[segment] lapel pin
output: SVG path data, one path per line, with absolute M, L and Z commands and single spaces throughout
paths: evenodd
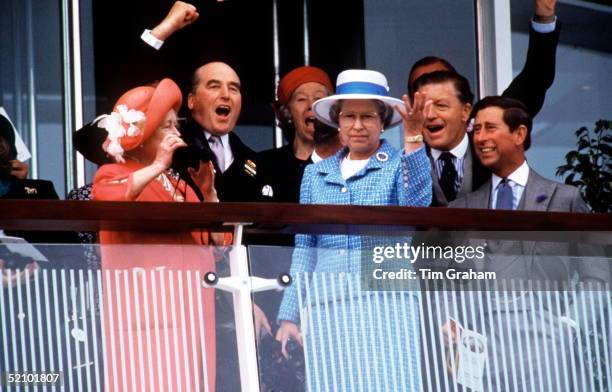
M 36 188 L 24 187 L 24 189 L 27 195 L 28 194 L 37 194 L 37 190 Z
M 548 195 L 544 194 L 541 194 L 536 197 L 536 201 L 537 203 L 541 203 L 542 202 L 548 198 Z

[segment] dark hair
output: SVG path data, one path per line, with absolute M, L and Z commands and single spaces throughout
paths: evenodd
M 489 107 L 497 107 L 503 109 L 503 122 L 509 127 L 511 132 L 516 131 L 520 125 L 524 125 L 527 129 L 527 132 L 525 140 L 523 144 L 525 152 L 529 149 L 531 144 L 531 140 L 530 136 L 532 127 L 532 119 L 527 110 L 526 106 L 521 102 L 515 99 L 501 96 L 489 96 L 482 99 L 475 104 L 469 118 L 475 118 L 478 112 Z
M 435 72 L 424 74 L 414 81 L 413 88 L 414 86 L 414 92 L 418 91 L 422 86 L 433 84 L 440 84 L 448 82 L 451 82 L 456 90 L 458 99 L 465 104 L 472 104 L 474 97 L 467 79 L 463 76 L 453 71 L 435 71 Z M 414 97 L 411 94 L 411 99 Z
M 289 144 L 292 144 L 295 137 L 295 126 L 294 126 L 290 110 L 288 104 L 281 104 L 276 100 L 272 105 L 273 110 L 278 121 L 278 125 L 282 132 L 283 136 Z
M 418 60 L 413 64 L 411 68 L 408 76 L 407 87 L 408 95 L 412 96 L 415 90 L 414 85 L 413 75 L 417 68 L 418 68 L 435 64 L 440 64 L 444 67 L 449 71 L 453 72 L 457 72 L 453 65 L 445 59 L 439 57 L 433 56 L 427 56 Z
M 377 111 L 383 124 L 383 128 L 388 127 L 392 120 L 394 112 L 394 109 L 388 105 L 377 99 L 373 98 L 369 100 L 372 100 L 377 107 Z M 330 119 L 336 124 L 338 124 L 338 120 L 339 114 L 341 110 L 343 100 L 337 100 L 330 108 Z
M 14 158 L 12 153 L 10 144 L 4 137 L 0 135 L 0 178 L 5 179 L 9 177 L 11 172 L 11 166 L 10 161 Z

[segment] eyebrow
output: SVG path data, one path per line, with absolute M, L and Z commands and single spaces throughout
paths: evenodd
M 206 82 L 206 86 L 209 86 L 213 84 L 222 84 L 222 81 L 221 81 L 217 79 L 211 79 Z M 238 82 L 233 81 L 228 83 L 230 86 L 235 87 L 240 90 L 241 88 L 241 86 L 239 82 Z

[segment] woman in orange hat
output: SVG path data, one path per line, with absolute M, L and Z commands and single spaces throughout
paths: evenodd
M 226 245 L 232 237 L 205 231 L 160 233 L 101 230 L 103 296 L 105 379 L 106 390 L 117 391 L 131 390 L 162 391 L 178 389 L 195 390 L 215 390 L 215 321 L 213 289 L 203 288 L 200 282 L 205 272 L 214 270 L 214 256 L 210 247 L 200 246 L 209 244 Z M 103 165 L 94 176 L 93 200 L 121 201 L 198 202 L 196 194 L 169 169 L 176 149 L 186 146 L 177 129 L 177 114 L 183 98 L 178 87 L 171 79 L 163 79 L 156 87 L 144 86 L 127 91 L 117 102 L 112 113 L 104 116 L 98 124 L 107 130 L 108 135 L 103 147 L 118 163 Z M 200 163 L 199 170 L 189 169 L 192 179 L 200 188 L 206 202 L 218 202 L 214 185 L 214 172 L 211 164 Z
M 280 127 L 289 144 L 282 147 L 260 152 L 257 157 L 258 171 L 262 184 L 266 184 L 262 189 L 263 200 L 275 202 L 299 202 L 300 185 L 306 165 L 319 161 L 333 154 L 341 148 L 336 128 L 331 128 L 322 123 L 316 121 L 311 105 L 318 99 L 329 96 L 333 91 L 333 86 L 327 73 L 318 67 L 310 66 L 301 66 L 290 71 L 280 80 L 277 90 L 277 99 L 274 103 L 274 110 Z

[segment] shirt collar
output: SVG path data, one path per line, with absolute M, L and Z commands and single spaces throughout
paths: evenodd
M 313 163 L 316 163 L 323 160 L 323 158 L 321 156 L 317 154 L 315 150 L 314 149 L 310 157 Z
M 459 158 L 463 158 L 465 155 L 469 146 L 469 142 L 468 137 L 466 132 L 464 136 L 459 144 L 449 151 L 454 157 Z M 444 151 L 432 148 L 431 149 L 431 155 L 436 162 Z
M 529 168 L 526 159 L 521 166 L 520 166 L 513 172 L 507 177 L 507 179 L 523 187 L 526 186 L 529 174 Z M 499 184 L 504 178 L 500 177 L 493 173 L 492 176 L 492 189 L 495 190 Z
M 221 136 L 220 135 L 221 144 L 225 147 L 229 145 L 229 134 L 225 134 Z M 207 131 L 204 131 L 204 133 L 207 141 L 211 136 L 213 136 L 214 135 Z

